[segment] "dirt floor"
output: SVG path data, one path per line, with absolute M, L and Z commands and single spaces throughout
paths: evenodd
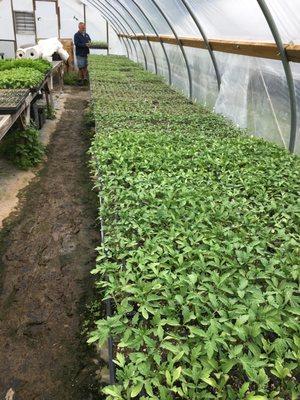
M 95 262 L 95 248 L 99 240 L 98 228 L 96 224 L 97 210 L 96 196 L 91 192 L 86 153 L 90 141 L 84 133 L 83 110 L 86 106 L 89 94 L 87 90 L 75 88 L 70 90 L 65 103 L 65 108 L 48 147 L 48 159 L 38 174 L 20 194 L 18 210 L 6 220 L 0 235 L 0 400 L 87 400 L 93 398 L 90 388 L 93 383 L 93 354 L 89 354 L 80 333 L 83 320 L 83 306 L 92 290 L 90 271 Z
M 3 222 L 17 206 L 19 201 L 18 196 L 19 191 L 27 186 L 34 177 L 39 169 L 39 167 L 29 171 L 24 171 L 15 167 L 9 162 L 3 158 L 0 158 L 0 230 L 2 227 Z M 40 132 L 41 136 L 41 141 L 46 147 L 49 143 L 52 133 L 56 130 L 56 126 L 61 117 L 64 110 L 64 105 L 66 100 L 70 95 L 70 93 L 61 93 L 60 91 L 56 91 L 53 96 L 54 100 L 55 113 L 57 118 L 53 120 L 47 120 Z

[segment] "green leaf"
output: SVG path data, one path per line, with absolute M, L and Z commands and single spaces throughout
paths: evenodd
M 159 366 L 161 362 L 161 355 L 157 353 L 156 352 L 153 356 L 153 358 L 157 365 Z
M 157 332 L 157 334 L 160 340 L 162 340 L 164 336 L 164 331 L 161 325 L 158 325 Z
M 219 304 L 215 295 L 211 293 L 208 294 L 208 295 L 210 302 L 215 309 L 217 309 Z
M 259 387 L 263 387 L 263 388 L 268 384 L 269 380 L 269 379 L 263 368 L 262 367 L 259 371 L 257 382 L 257 385 L 258 383 Z
M 205 337 L 208 335 L 203 330 L 197 327 L 193 326 L 189 326 L 188 328 L 189 328 L 191 334 L 197 336 L 201 337 Z
M 227 374 L 237 363 L 237 361 L 235 360 L 230 359 L 226 360 L 226 361 L 222 363 L 222 371 Z
M 237 319 L 236 324 L 237 326 L 241 326 L 246 323 L 249 319 L 249 315 L 243 315 L 241 316 Z
M 179 350 L 179 348 L 171 343 L 166 341 L 162 343 L 161 342 L 161 347 L 173 353 L 174 354 L 178 354 Z
M 116 358 L 117 359 L 113 362 L 116 364 L 120 367 L 123 368 L 125 365 L 125 356 L 121 353 L 117 353 Z
M 172 385 L 172 379 L 170 371 L 166 370 L 165 374 L 166 378 L 167 385 L 170 386 Z
M 121 392 L 122 388 L 121 386 L 107 386 L 103 388 L 102 391 L 104 394 L 109 395 L 116 399 L 120 399 L 122 400 Z
M 146 307 L 141 307 L 140 310 L 142 314 L 143 317 L 147 320 L 149 317 L 149 315 L 146 309 L 144 308 Z
M 216 346 L 216 342 L 213 340 L 209 340 L 211 341 L 207 341 L 205 345 L 205 349 L 207 353 L 208 358 L 211 359 L 212 359 L 215 352 L 217 348 Z
M 209 378 L 205 377 L 202 377 L 201 380 L 203 381 L 214 388 L 217 388 L 217 384 L 215 380 L 213 378 L 207 377 Z
M 248 390 L 250 385 L 250 382 L 245 382 L 242 386 L 239 391 L 240 398 L 243 399 L 244 397 L 244 396 Z
M 282 332 L 282 330 L 279 325 L 275 323 L 275 322 L 271 320 L 267 320 L 266 323 L 267 327 L 273 331 L 280 336 L 281 336 Z
M 177 367 L 173 373 L 172 382 L 172 384 L 179 379 L 182 371 L 182 367 L 178 367 L 178 369 Z
M 184 301 L 182 296 L 181 295 L 177 295 L 176 294 L 175 299 L 179 304 L 183 304 L 183 300 Z
M 143 388 L 143 383 L 140 383 L 138 384 L 132 388 L 131 393 L 131 398 L 137 397 L 139 395 Z
M 154 396 L 152 386 L 150 382 L 145 382 L 145 389 L 147 394 L 152 397 Z

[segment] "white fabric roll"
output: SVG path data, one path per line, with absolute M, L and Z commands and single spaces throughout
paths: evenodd
M 24 58 L 26 58 L 26 53 L 24 49 L 20 48 L 19 48 L 16 53 L 16 57 L 19 59 Z
M 33 46 L 35 47 L 30 47 L 26 49 L 25 50 L 26 58 L 31 59 L 37 59 L 41 58 L 42 54 L 41 50 L 40 50 L 39 46 Z
M 70 55 L 64 50 L 61 42 L 56 38 L 49 38 L 51 39 L 39 40 L 38 45 L 32 46 L 27 45 L 27 48 L 19 48 L 16 53 L 17 58 L 23 58 L 34 59 L 43 58 L 48 60 L 51 59 L 52 61 L 52 56 L 55 52 L 59 53 L 62 60 L 67 61 Z
M 58 48 L 58 53 L 63 61 L 67 61 L 69 59 L 69 55 L 67 51 L 65 49 L 61 48 L 59 50 Z
M 43 58 L 47 58 L 51 56 L 56 52 L 63 47 L 62 45 L 57 38 L 49 38 L 51 39 L 40 40 L 38 43 L 38 45 L 42 53 Z

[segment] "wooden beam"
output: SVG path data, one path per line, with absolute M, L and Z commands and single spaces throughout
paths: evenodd
M 286 47 L 286 50 L 288 55 L 288 59 L 293 62 L 300 63 L 300 45 L 290 45 Z
M 209 39 L 210 45 L 213 51 L 223 52 L 232 54 L 243 55 L 253 57 L 272 59 L 276 60 L 280 60 L 280 55 L 276 43 L 266 42 L 244 41 L 231 40 Z M 121 34 L 118 36 L 138 40 L 148 40 L 154 42 L 161 42 L 173 45 L 178 45 L 178 41 L 174 36 L 166 35 L 154 36 L 156 35 L 129 35 Z M 179 37 L 179 41 L 183 46 L 195 48 L 206 49 L 206 45 L 203 39 L 194 37 Z M 300 44 L 293 45 L 289 44 L 285 46 L 289 61 L 300 63 Z

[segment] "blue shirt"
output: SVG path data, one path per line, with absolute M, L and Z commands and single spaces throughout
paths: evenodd
M 76 56 L 87 57 L 90 51 L 86 44 L 91 41 L 91 40 L 90 36 L 86 33 L 82 33 L 78 31 L 74 36 L 74 42 L 76 49 Z

